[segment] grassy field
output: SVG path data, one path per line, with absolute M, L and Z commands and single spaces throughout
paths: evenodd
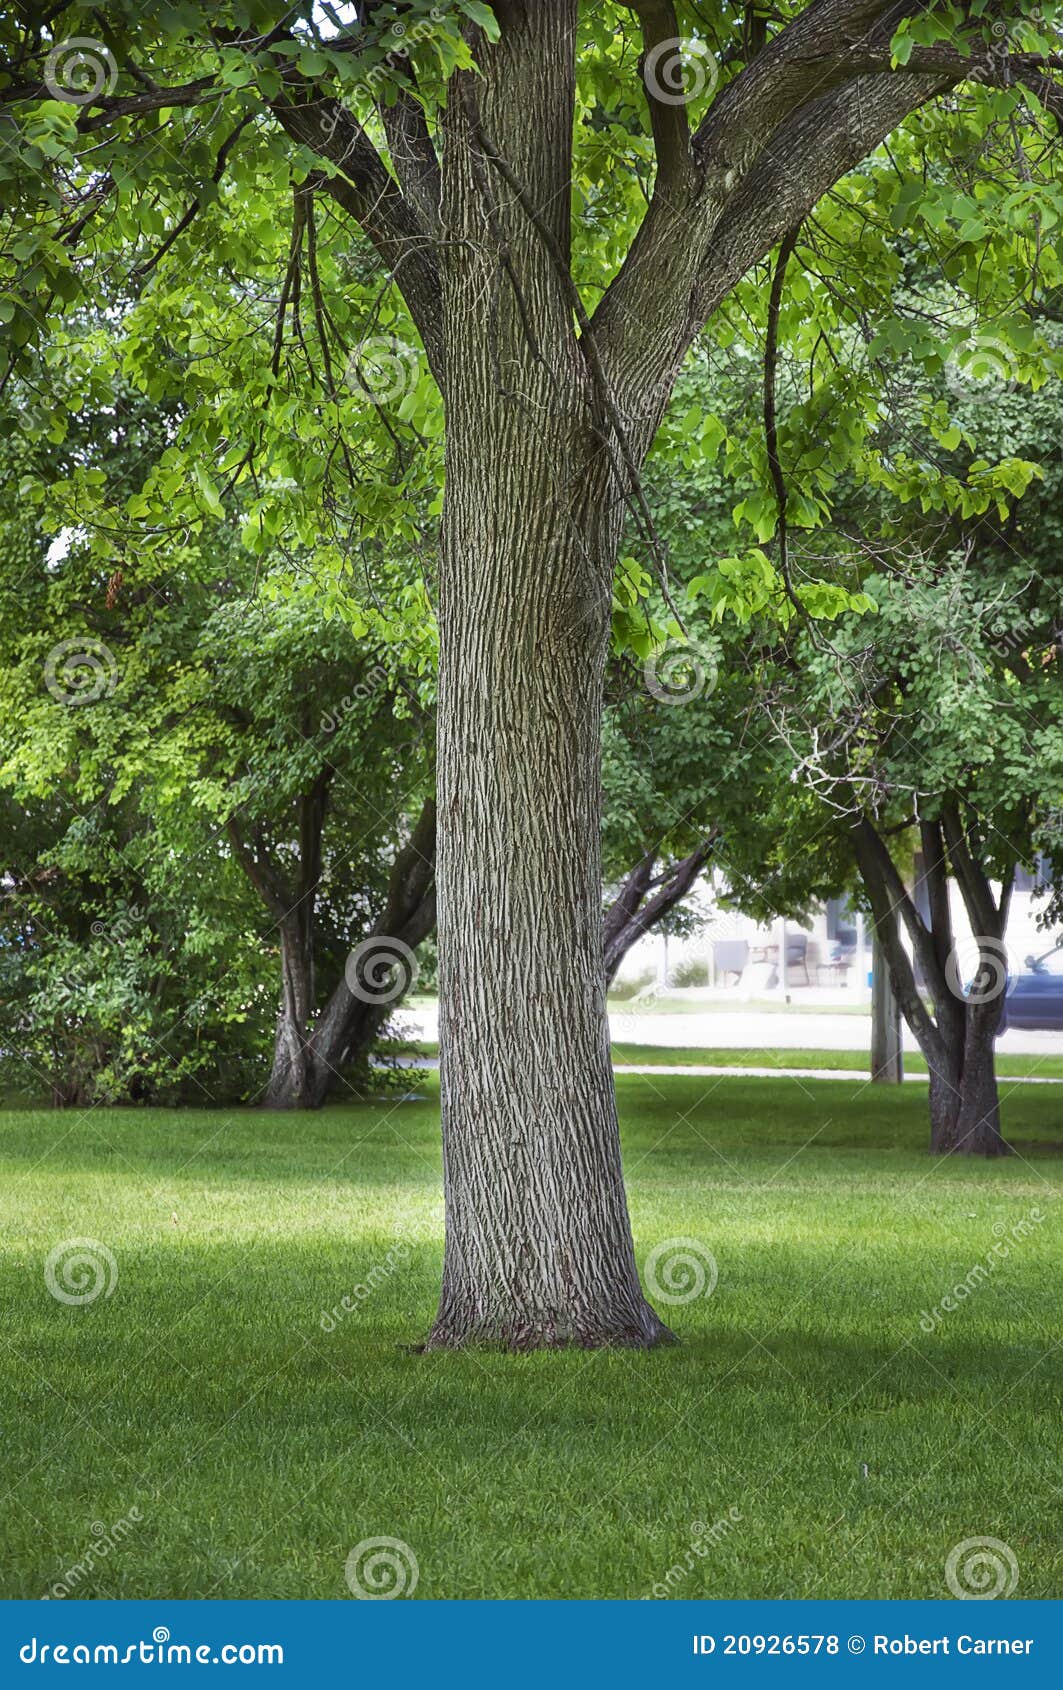
M 1063 1584 L 1060 1298 L 1063 1110 L 1054 1088 L 1018 1088 L 1005 1102 L 1006 1124 L 1022 1153 L 996 1165 L 933 1162 L 924 1152 L 923 1091 L 800 1081 L 630 1076 L 618 1081 L 639 1263 L 658 1247 L 664 1278 L 677 1240 L 719 1274 L 714 1290 L 664 1309 L 682 1345 L 650 1354 L 418 1355 L 405 1348 L 426 1333 L 442 1259 L 438 1127 L 432 1078 L 420 1100 L 332 1110 L 302 1119 L 257 1113 L 9 1111 L 0 1118 L 0 1276 L 5 1459 L 2 1596 L 39 1597 L 62 1581 L 74 1596 L 348 1597 L 347 1553 L 369 1537 L 401 1539 L 420 1564 L 416 1597 L 946 1596 L 945 1560 L 958 1542 L 989 1535 L 1007 1544 L 1019 1567 L 1018 1597 L 1058 1597 Z M 58 1243 L 92 1239 L 114 1255 L 109 1291 L 82 1305 L 59 1302 L 45 1286 L 45 1261 Z M 926 1313 L 981 1264 L 970 1294 L 937 1323 Z
M 745 1067 L 845 1070 L 867 1072 L 869 1067 L 868 1051 L 790 1049 L 675 1047 L 614 1042 L 612 1049 L 614 1065 Z M 996 1061 L 1002 1086 L 1011 1077 L 1063 1078 L 1063 1056 L 1000 1053 Z M 905 1072 L 912 1074 L 926 1074 L 926 1061 L 918 1051 L 904 1051 Z

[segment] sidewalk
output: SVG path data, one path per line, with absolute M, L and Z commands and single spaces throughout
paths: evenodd
M 801 1080 L 847 1080 L 858 1084 L 871 1083 L 870 1070 L 734 1065 L 637 1064 L 613 1063 L 614 1075 L 740 1078 L 745 1077 L 772 1078 L 789 1077 Z M 391 1065 L 400 1068 L 435 1070 L 439 1068 L 439 1058 L 435 1056 L 415 1057 L 395 1056 L 388 1059 Z M 1000 1084 L 1013 1085 L 1063 1085 L 1063 1077 L 1017 1076 L 1000 1073 L 997 1077 Z M 927 1083 L 928 1076 L 924 1073 L 905 1073 L 904 1083 Z
M 821 1080 L 848 1080 L 859 1083 L 871 1083 L 871 1070 L 745 1066 L 645 1064 L 614 1063 L 614 1074 L 619 1075 L 714 1077 L 786 1077 Z M 1016 1085 L 1063 1085 L 1063 1078 L 1048 1076 L 1015 1076 L 1002 1072 L 997 1075 L 999 1084 Z M 927 1083 L 928 1075 L 924 1073 L 904 1073 L 904 1083 Z M 437 1066 L 437 1059 L 431 1059 L 431 1066 Z
M 769 1011 L 755 1008 L 697 1009 L 682 1013 L 629 1010 L 625 1005 L 610 1010 L 610 1028 L 614 1043 L 693 1049 L 738 1049 L 769 1052 L 782 1050 L 869 1051 L 870 1015 L 818 1012 Z M 996 1043 L 1002 1070 L 1009 1055 L 1063 1055 L 1063 1032 L 1010 1029 Z M 438 1041 L 438 1016 L 435 1004 L 400 1010 L 402 1020 L 422 1041 Z M 759 1073 L 761 1069 L 730 1068 L 722 1071 L 734 1074 Z M 915 1043 L 906 1032 L 905 1049 L 915 1050 Z M 815 1075 L 817 1071 L 804 1069 L 799 1072 Z M 767 1073 L 787 1072 L 773 1067 Z

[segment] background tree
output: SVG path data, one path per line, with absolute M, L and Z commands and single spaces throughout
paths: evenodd
M 126 490 L 156 476 L 183 413 L 179 404 L 163 413 L 124 389 L 109 357 L 86 361 L 82 345 L 73 364 L 51 363 L 52 402 L 83 382 L 109 395 L 114 426 L 101 430 L 97 413 L 52 439 L 32 427 L 34 392 L 21 381 L 8 397 L 29 411 L 31 427 L 7 460 L 4 588 L 0 629 L 6 657 L 0 780 L 37 821 L 12 841 L 7 880 L 12 924 L 31 919 L 32 945 L 21 940 L 7 960 L 24 1002 L 22 1051 L 63 1100 L 187 1095 L 189 1074 L 201 1077 L 201 1096 L 262 1096 L 275 1106 L 319 1104 L 368 1046 L 409 981 L 415 946 L 433 921 L 432 732 L 424 711 L 432 692 L 432 645 L 423 646 L 423 590 L 393 569 L 390 620 L 375 601 L 362 614 L 352 590 L 326 618 L 313 582 L 314 557 L 276 541 L 272 562 L 237 545 L 235 521 L 213 524 L 208 543 L 179 526 L 130 563 L 109 515 Z M 383 919 L 407 972 L 395 980 L 373 939 Z M 272 1018 L 262 983 L 280 964 L 280 1014 Z M 276 1021 L 272 1077 L 255 1074 Z M 328 1006 L 327 1025 L 310 1044 L 319 1009 Z M 127 1049 L 135 1027 L 142 1068 Z M 235 1047 L 220 1072 L 225 1038 Z M 356 944 L 360 961 L 344 973 Z

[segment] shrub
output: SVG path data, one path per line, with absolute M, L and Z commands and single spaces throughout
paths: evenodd
M 707 961 L 703 958 L 689 957 L 681 960 L 671 972 L 670 983 L 678 988 L 702 987 L 709 985 L 709 973 Z
M 641 971 L 638 975 L 620 978 L 614 981 L 609 990 L 609 997 L 616 1001 L 627 1001 L 633 998 L 655 980 L 655 971 L 650 968 Z

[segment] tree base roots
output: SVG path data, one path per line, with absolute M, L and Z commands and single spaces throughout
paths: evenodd
M 677 1343 L 677 1339 L 646 1303 L 639 1317 L 625 1320 L 591 1319 L 569 1322 L 555 1318 L 526 1320 L 461 1318 L 454 1310 L 438 1317 L 421 1351 L 474 1349 L 521 1353 L 549 1350 L 650 1349 Z

